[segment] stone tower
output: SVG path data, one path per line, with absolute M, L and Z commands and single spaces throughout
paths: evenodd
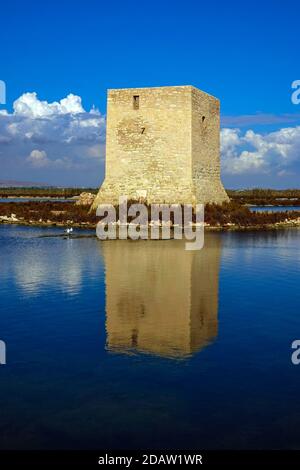
M 176 86 L 170 87 L 119 89 L 108 90 L 107 109 L 106 153 L 106 172 L 105 179 L 93 204 L 93 208 L 106 203 L 118 204 L 119 196 L 126 195 L 128 199 L 150 203 L 187 204 L 206 203 L 211 202 L 220 203 L 229 200 L 220 179 L 220 121 L 219 100 L 191 86 Z

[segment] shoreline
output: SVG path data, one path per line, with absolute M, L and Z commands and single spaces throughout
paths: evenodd
M 214 226 L 205 223 L 204 230 L 207 231 L 217 232 L 240 231 L 242 232 L 247 231 L 253 231 L 260 232 L 276 230 L 280 230 L 294 228 L 300 228 L 300 216 L 299 219 L 289 220 L 285 222 L 279 222 L 271 224 L 267 224 L 263 226 L 255 225 L 241 225 L 233 224 Z M 64 229 L 72 227 L 77 229 L 96 230 L 96 225 L 88 222 L 75 223 L 59 222 L 49 221 L 45 222 L 35 221 L 29 221 L 12 219 L 10 220 L 8 219 L 4 220 L 0 218 L 0 225 L 18 225 L 30 227 L 51 228 L 55 227 Z
M 96 230 L 96 226 L 100 219 L 90 209 L 90 204 L 82 204 L 51 201 L 49 200 L 43 200 L 22 202 L 6 202 L 0 203 L 0 223 L 37 227 L 57 227 L 63 229 L 70 227 L 78 229 Z M 205 205 L 205 219 L 204 228 L 208 231 L 268 231 L 296 227 L 300 227 L 300 214 L 299 210 L 267 212 L 250 211 L 247 206 L 232 201 L 221 205 L 211 204 Z M 174 218 L 170 213 L 168 226 L 172 229 L 174 222 Z M 194 213 L 192 227 L 197 227 L 195 214 Z M 134 217 L 129 217 L 128 222 L 134 221 Z M 148 220 L 150 223 L 151 218 L 148 214 Z M 117 211 L 116 215 L 118 220 L 119 215 Z

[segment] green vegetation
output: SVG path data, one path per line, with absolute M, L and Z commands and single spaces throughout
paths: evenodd
M 75 196 L 79 196 L 83 192 L 89 192 L 95 194 L 98 192 L 98 188 L 70 188 L 48 187 L 43 188 L 31 187 L 6 187 L 4 188 L 0 188 L 0 198 L 13 197 L 43 197 L 70 198 Z
M 290 205 L 296 206 L 300 206 L 300 190 L 298 189 L 277 190 L 271 189 L 267 189 L 253 188 L 255 189 L 235 190 L 227 190 L 227 193 L 232 201 L 240 202 L 240 204 L 259 205 L 289 206 Z

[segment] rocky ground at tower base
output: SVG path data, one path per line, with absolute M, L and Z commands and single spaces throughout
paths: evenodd
M 23 225 L 40 226 L 74 227 L 90 229 L 94 229 L 97 223 L 100 219 L 93 213 L 89 211 L 90 205 L 81 205 L 71 202 L 37 201 L 32 201 L 28 202 L 10 202 L 0 203 L 0 223 L 19 224 Z M 300 212 L 295 211 L 283 212 L 252 212 L 247 206 L 243 205 L 239 202 L 233 201 L 220 205 L 211 204 L 205 207 L 205 229 L 210 230 L 263 230 L 278 229 L 288 227 L 300 227 Z M 174 220 L 170 220 L 171 227 Z

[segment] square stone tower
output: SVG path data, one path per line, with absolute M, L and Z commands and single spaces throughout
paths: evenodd
M 182 204 L 189 203 L 193 204 L 211 202 L 220 203 L 229 200 L 220 179 L 220 121 L 219 100 L 191 86 L 174 86 L 168 87 L 121 89 L 108 90 L 107 109 L 106 154 L 106 177 L 93 204 L 94 209 L 101 203 L 119 204 L 119 196 L 126 195 L 130 200 L 152 203 Z

